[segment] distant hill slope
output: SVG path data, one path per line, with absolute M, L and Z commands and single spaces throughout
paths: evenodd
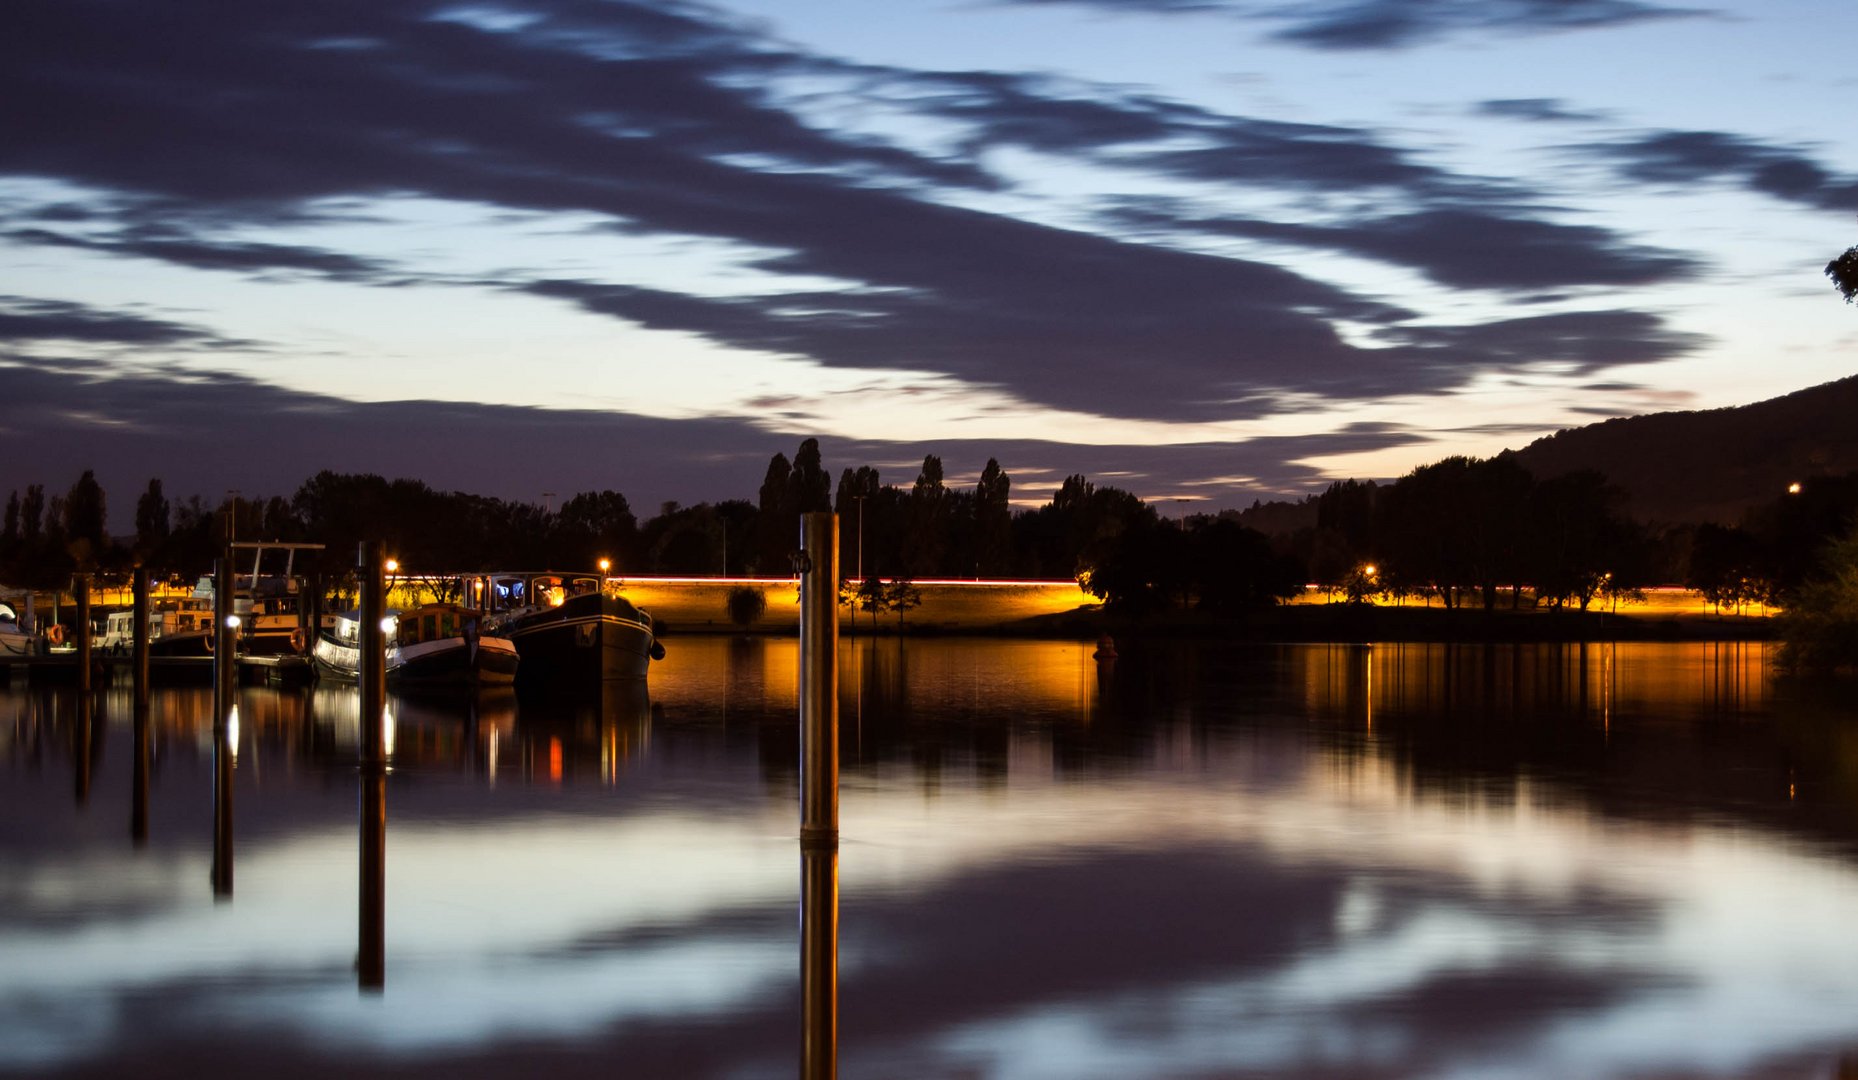
M 1587 467 L 1599 471 L 1629 492 L 1631 513 L 1643 520 L 1738 522 L 1746 508 L 1777 498 L 1790 482 L 1858 470 L 1858 375 L 1753 404 L 1705 411 L 1663 413 L 1617 419 L 1557 432 L 1513 453 L 1539 479 Z

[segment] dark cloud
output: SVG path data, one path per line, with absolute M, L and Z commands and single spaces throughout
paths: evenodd
M 1572 109 L 1559 99 L 1545 98 L 1524 98 L 1520 99 L 1493 99 L 1479 102 L 1475 110 L 1478 114 L 1499 118 L 1543 122 L 1591 122 L 1606 119 L 1602 113 Z
M 876 79 L 887 94 L 918 113 L 960 123 L 969 133 L 960 144 L 969 155 L 994 146 L 1012 145 L 1049 153 L 1084 154 L 1102 163 L 1193 179 L 1281 188 L 1339 191 L 1368 188 L 1401 188 L 1414 197 L 1474 189 L 1490 195 L 1487 187 L 1456 178 L 1360 128 L 1230 116 L 1147 95 L 1118 93 L 1106 88 L 1068 85 L 1054 79 L 995 72 L 935 73 L 889 71 Z
M 1388 49 L 1419 45 L 1468 33 L 1527 33 L 1600 28 L 1706 14 L 1699 10 L 1631 0 L 1318 0 L 1292 5 L 1243 0 L 1004 0 L 1010 3 L 1079 6 L 1120 13 L 1161 14 L 1222 14 L 1280 24 L 1272 36 L 1279 40 L 1326 50 Z
M 1697 11 L 1629 0 L 1330 0 L 1326 3 L 1300 4 L 1282 17 L 1289 23 L 1275 35 L 1279 39 L 1325 49 L 1375 49 L 1416 45 L 1467 32 L 1485 31 L 1511 33 L 1590 29 L 1696 15 Z
M 1577 148 L 1589 156 L 1612 163 L 1625 177 L 1652 184 L 1685 185 L 1716 181 L 1738 184 L 1749 190 L 1781 200 L 1802 203 L 1824 209 L 1850 211 L 1858 208 L 1858 178 L 1836 175 L 1797 148 L 1777 146 L 1733 134 L 1705 131 L 1660 131 L 1621 141 L 1586 144 Z
M 102 253 L 154 259 L 196 269 L 253 273 L 276 271 L 308 273 L 346 281 L 381 281 L 385 267 L 378 261 L 318 248 L 259 242 L 214 241 L 199 238 L 176 229 L 153 227 L 137 227 L 98 237 L 74 235 L 41 228 L 15 229 L 0 236 L 5 239 L 23 243 L 79 248 Z
M 1172 217 L 1163 206 L 1119 208 L 1116 219 L 1141 227 L 1175 229 L 1328 249 L 1415 268 L 1436 282 L 1458 288 L 1537 290 L 1554 287 L 1644 285 L 1681 280 L 1695 273 L 1697 264 L 1679 254 L 1627 244 L 1616 233 L 1600 227 L 1569 225 L 1467 209 L 1440 209 L 1352 222 L 1345 226 L 1310 225 L 1230 218 Z
M 1507 357 L 1511 366 L 1518 368 L 1536 365 L 1564 366 L 1583 374 L 1610 367 L 1653 362 L 1679 356 L 1703 343 L 1697 336 L 1669 330 L 1657 317 L 1640 312 L 1616 310 L 1541 315 L 1468 326 L 1436 327 L 1402 327 L 1384 331 L 1382 337 L 1420 356 L 1431 356 L 1443 362 L 1462 350 L 1490 357 Z
M 1336 400 L 1441 390 L 1510 364 L 1520 350 L 1484 351 L 1476 332 L 1438 339 L 1420 351 L 1362 349 L 1340 337 L 1335 322 L 1394 323 L 1408 314 L 1271 265 L 1169 249 L 1023 221 L 936 201 L 950 192 L 1001 186 L 967 154 L 940 158 L 810 126 L 781 103 L 775 86 L 801 77 L 867 81 L 925 113 L 961 120 L 976 143 L 1088 150 L 1101 159 L 1174 176 L 1316 194 L 1368 188 L 1423 206 L 1491 192 L 1487 184 L 1446 175 L 1362 130 L 1223 117 L 1128 94 L 1095 103 L 1040 81 L 983 74 L 925 75 L 857 69 L 779 48 L 699 7 L 576 0 L 491 14 L 407 0 L 303 6 L 166 7 L 101 1 L 35 6 L 12 35 L 12 62 L 0 68 L 0 97 L 41 104 L 5 116 L 0 171 L 99 192 L 97 212 L 116 215 L 118 231 L 37 228 L 27 239 L 95 246 L 201 267 L 271 274 L 287 271 L 368 280 L 383 270 L 374 260 L 278 241 L 223 240 L 386 196 L 417 195 L 530 212 L 589 211 L 635 232 L 716 237 L 767 252 L 758 268 L 848 283 L 832 294 L 707 298 L 631 284 L 501 282 L 636 322 L 839 365 L 936 372 L 999 388 L 1030 403 L 1136 419 L 1238 418 L 1273 409 L 1286 396 L 1317 394 Z M 1516 224 L 1517 233 L 1555 258 L 1556 275 L 1614 283 L 1673 274 L 1674 261 L 1590 234 Z M 1429 233 L 1412 222 L 1380 242 L 1438 266 L 1441 280 L 1485 282 L 1472 256 L 1425 248 Z
M 1249 503 L 1254 497 L 1310 490 L 1324 480 L 1315 467 L 1298 463 L 1321 454 L 1364 452 L 1423 442 L 1423 437 L 1404 429 L 1364 425 L 1333 434 L 1180 445 L 1074 445 L 1033 439 L 937 440 L 904 443 L 840 438 L 799 426 L 784 430 L 744 417 L 672 420 L 630 414 L 429 401 L 361 403 L 280 388 L 239 375 L 154 368 L 139 370 L 0 356 L 0 428 L 9 451 L 0 457 L 0 493 L 38 482 L 60 490 L 88 467 L 112 493 L 139 491 L 151 475 L 160 475 L 171 494 L 287 493 L 320 469 L 420 478 L 437 489 L 537 500 L 541 491 L 623 490 L 636 507 L 753 497 L 772 454 L 792 454 L 802 438 L 818 435 L 830 470 L 941 455 L 951 475 L 973 475 L 992 456 L 1015 476 L 1015 496 L 1042 499 L 1069 473 L 1084 473 L 1147 496 L 1202 494 L 1216 506 Z M 884 482 L 908 484 L 913 467 L 884 469 Z M 496 453 L 460 453 L 460 445 L 498 448 Z
M 206 330 L 183 323 L 126 312 L 106 310 L 74 302 L 0 295 L 0 345 L 52 342 L 132 346 L 164 346 L 229 344 Z

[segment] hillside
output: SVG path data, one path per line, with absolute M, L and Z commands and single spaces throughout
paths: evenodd
M 1650 414 L 1564 430 L 1530 444 L 1514 454 L 1534 475 L 1544 478 L 1587 467 L 1602 472 L 1628 492 L 1630 512 L 1644 520 L 1737 522 L 1748 507 L 1774 499 L 1792 482 L 1858 470 L 1858 375 L 1753 404 L 1712 410 Z

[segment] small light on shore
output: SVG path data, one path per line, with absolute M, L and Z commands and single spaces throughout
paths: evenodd
M 1802 484 L 1798 482 L 1793 482 L 1788 485 L 1787 490 L 1789 494 L 1799 494 L 1802 490 Z

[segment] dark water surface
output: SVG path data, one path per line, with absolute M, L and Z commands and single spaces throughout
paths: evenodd
M 1775 682 L 1764 645 L 1472 646 L 1176 645 L 1135 650 L 1101 671 L 1086 645 L 1016 641 L 847 641 L 842 667 L 843 837 L 837 867 L 840 1073 L 848 1077 L 1834 1077 L 1858 1061 L 1858 707 L 1837 693 Z M 793 1076 L 802 1040 L 795 642 L 683 637 L 640 690 L 577 706 L 394 699 L 386 797 L 384 991 L 358 988 L 360 789 L 354 690 L 242 691 L 216 845 L 215 742 L 210 690 L 157 689 L 146 737 L 145 810 L 138 815 L 136 726 L 126 685 L 100 693 L 88 719 L 71 690 L 0 687 L 0 1071 L 40 1075 Z

